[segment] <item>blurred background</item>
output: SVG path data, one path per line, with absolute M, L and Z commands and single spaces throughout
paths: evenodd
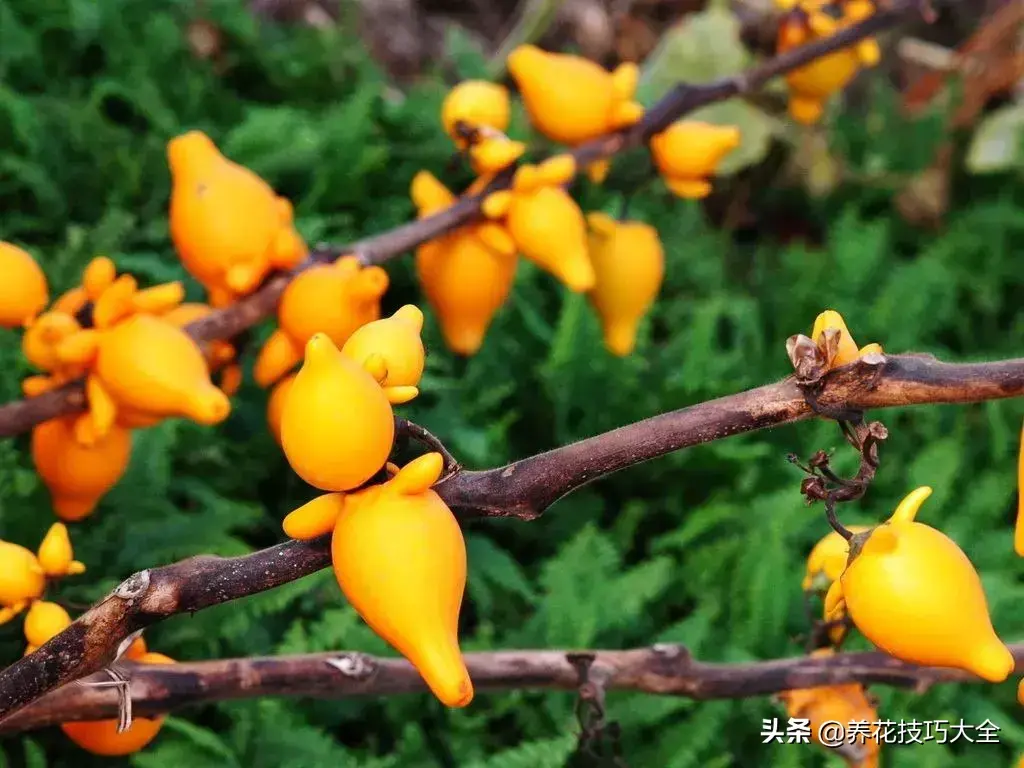
M 859 342 L 879 341 L 891 352 L 925 351 L 955 362 L 1018 356 L 1024 336 L 1024 132 L 1022 2 L 937 3 L 938 20 L 882 35 L 883 65 L 860 75 L 818 127 L 800 128 L 787 119 L 781 83 L 750 100 L 715 105 L 697 117 L 740 125 L 744 145 L 727 158 L 710 199 L 681 202 L 651 179 L 643 151 L 620 156 L 602 188 L 580 182 L 574 190 L 584 209 L 617 212 L 628 196 L 630 215 L 658 227 L 667 257 L 666 283 L 632 356 L 619 360 L 605 352 L 591 307 L 526 262 L 479 355 L 464 361 L 446 351 L 431 313 L 425 331 L 429 362 L 418 399 L 400 411 L 440 436 L 470 469 L 494 466 L 649 416 L 779 379 L 791 372 L 784 345 L 827 307 L 841 311 Z M 642 63 L 641 99 L 649 106 L 676 80 L 699 82 L 739 72 L 773 50 L 775 29 L 771 4 L 659 0 L 371 0 L 340 4 L 323 0 L 0 0 L 0 238 L 24 245 L 41 261 L 55 294 L 77 283 L 87 260 L 104 253 L 145 284 L 186 278 L 168 238 L 167 139 L 194 127 L 207 132 L 227 156 L 255 170 L 295 204 L 300 230 L 309 241 L 349 242 L 412 219 L 408 185 L 424 167 L 458 190 L 469 182 L 440 126 L 439 107 L 447 88 L 464 77 L 504 78 L 503 55 L 522 41 L 584 54 L 610 66 L 626 59 Z M 814 421 L 701 446 L 628 469 L 563 499 L 536 523 L 486 519 L 466 524 L 470 574 L 463 614 L 463 649 L 627 647 L 684 642 L 700 660 L 740 662 L 800 654 L 808 624 L 800 588 L 805 556 L 828 528 L 821 509 L 802 503 L 799 471 L 784 458 L 836 448 L 835 467 L 850 474 L 856 463 L 834 423 Z M 0 766 L 75 765 L 426 768 L 530 768 L 563 766 L 578 733 L 571 693 L 481 694 L 468 710 L 448 711 L 429 695 L 330 701 L 265 699 L 195 707 L 175 713 L 150 748 L 126 760 L 91 758 L 53 728 L 0 742 Z M 229 420 L 215 430 L 176 420 L 137 433 L 130 471 L 93 517 L 71 527 L 77 556 L 90 570 L 61 586 L 61 598 L 89 604 L 135 570 L 205 552 L 232 556 L 279 542 L 281 517 L 315 494 L 291 472 L 265 424 L 266 394 L 247 378 Z M 840 509 L 845 524 L 878 522 L 918 484 L 935 488 L 919 518 L 953 536 L 980 569 L 997 630 L 1008 641 L 1024 640 L 1024 584 L 1012 543 L 1018 440 L 1024 402 L 1005 401 L 873 412 L 890 430 L 877 479 L 863 500 Z M 147 632 L 150 647 L 180 660 L 345 649 L 393 655 L 344 601 L 329 570 L 261 595 L 167 621 Z M 634 768 L 842 766 L 814 745 L 761 744 L 761 719 L 786 715 L 769 697 L 709 702 L 613 692 L 607 717 L 620 722 L 625 760 Z M 1011 766 L 1024 749 L 1024 722 L 1011 680 L 1001 685 L 945 685 L 921 694 L 875 686 L 880 718 L 996 722 L 1001 743 L 887 746 L 883 766 Z M 0 443 L 0 537 L 34 548 L 53 519 L 45 489 L 31 467 L 27 435 Z M 0 399 L 16 399 L 27 368 L 16 333 L 0 333 Z M 383 311 L 421 300 L 410 255 L 387 263 L 392 282 Z M 0 664 L 18 659 L 24 647 L 19 621 L 0 627 Z M 531 136 L 517 106 L 512 136 Z M 253 333 L 253 350 L 272 327 L 267 322 Z

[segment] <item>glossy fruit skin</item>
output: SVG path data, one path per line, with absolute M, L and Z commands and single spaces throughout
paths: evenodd
M 85 572 L 84 564 L 74 559 L 74 555 L 67 526 L 62 523 L 53 523 L 37 550 L 37 558 L 47 578 L 60 578 Z
M 32 431 L 31 452 L 35 468 L 49 490 L 55 514 L 61 519 L 70 522 L 82 520 L 93 513 L 100 499 L 121 480 L 129 464 L 132 447 L 132 436 L 130 431 L 115 424 L 106 435 L 90 447 L 82 446 L 75 437 L 75 416 L 58 418 L 38 424 Z
M 642 108 L 633 101 L 637 78 L 636 65 L 626 63 L 612 73 L 592 61 L 576 55 L 546 52 L 532 45 L 521 45 L 511 52 L 507 60 L 507 68 L 516 83 L 532 124 L 541 132 L 553 140 L 570 145 L 576 145 L 636 121 L 642 116 Z
M 105 330 L 100 339 L 94 372 L 110 395 L 128 410 L 155 417 L 185 417 L 206 425 L 216 424 L 224 420 L 230 412 L 230 403 L 226 395 L 212 384 L 206 361 L 200 348 L 183 330 L 162 319 L 148 315 L 135 315 L 111 328 Z
M 701 199 L 711 193 L 711 185 L 707 178 L 713 175 L 722 159 L 740 144 L 740 130 L 734 126 L 723 126 L 692 120 L 680 120 L 671 124 L 668 128 L 652 137 L 649 143 L 653 160 L 670 191 L 683 199 Z
M 366 370 L 344 357 L 326 334 L 316 333 L 307 344 L 304 363 L 296 375 L 281 412 L 281 443 L 287 459 L 295 472 L 313 486 L 326 491 L 350 490 L 368 481 L 386 462 L 394 440 L 394 417 L 391 405 L 380 386 Z
M 223 156 L 211 140 L 200 131 L 190 131 L 168 141 L 167 153 L 172 179 L 170 210 L 171 237 L 186 269 L 210 291 L 212 304 L 219 307 L 253 291 L 273 268 L 293 268 L 308 252 L 305 243 L 294 228 L 292 206 L 255 173 Z
M 436 313 L 446 345 L 457 354 L 470 357 L 479 351 L 493 319 L 508 298 L 514 281 L 519 258 L 515 253 L 508 255 L 489 247 L 471 231 L 460 231 L 446 238 L 421 245 L 416 254 L 416 270 L 425 298 Z
M 337 347 L 342 347 L 351 335 L 362 326 L 380 318 L 380 302 L 389 284 L 387 273 L 379 266 L 362 267 L 354 256 L 343 256 L 333 264 L 320 264 L 305 270 L 290 282 L 282 295 L 278 308 L 279 328 L 270 337 L 260 351 L 254 369 L 254 377 L 258 385 L 265 387 L 279 380 L 301 361 L 304 347 L 316 332 L 326 334 Z
M 379 383 L 391 403 L 396 404 L 408 402 L 418 395 L 418 386 L 425 366 L 425 351 L 421 337 L 424 318 L 421 310 L 413 305 L 404 305 L 389 317 L 368 323 L 355 331 L 341 349 L 341 354 L 366 369 Z
M 36 555 L 29 550 L 17 544 L 0 540 L 0 605 L 8 607 L 39 598 L 42 594 L 45 586 L 45 574 L 38 562 Z
M 427 301 L 436 313 L 446 345 L 457 354 L 472 357 L 480 348 L 490 324 L 510 293 L 518 264 L 517 247 L 503 224 L 488 222 L 465 226 L 439 238 L 424 243 L 417 248 L 415 261 L 418 278 Z M 452 204 L 456 197 L 428 171 L 419 171 L 411 183 L 410 195 L 422 219 Z
M 664 255 L 657 230 L 642 222 L 618 222 L 604 214 L 592 213 L 587 217 L 590 224 L 589 253 L 595 275 L 595 286 L 586 294 L 601 321 L 605 346 L 613 355 L 624 356 L 630 354 L 635 346 L 637 330 L 640 322 L 655 300 L 660 289 L 664 275 Z
M 587 249 L 587 235 L 585 219 L 578 205 L 563 188 L 545 186 L 530 192 L 516 193 L 512 199 L 507 218 L 508 230 L 523 256 L 555 276 L 571 291 L 581 293 L 594 288 L 595 276 Z
M 503 85 L 481 80 L 468 80 L 459 83 L 449 92 L 442 104 L 441 115 L 442 124 L 446 133 L 460 146 L 465 146 L 456 131 L 456 123 L 461 121 L 471 128 L 489 127 L 503 132 L 507 130 L 510 120 L 511 109 L 508 90 Z
M 963 669 L 991 682 L 1003 682 L 1014 668 L 1014 657 L 998 637 L 992 625 L 981 580 L 967 556 L 954 541 L 936 529 L 913 520 L 919 507 L 932 491 L 926 486 L 909 493 L 888 521 L 853 540 L 859 551 L 826 596 L 826 616 L 844 608 L 863 635 L 880 649 L 901 660 L 922 665 Z
M 130 728 L 122 734 L 117 732 L 118 723 L 116 719 L 93 721 L 79 721 L 62 723 L 61 728 L 65 735 L 81 748 L 95 755 L 112 757 L 133 754 L 143 749 L 155 739 L 163 725 L 164 717 L 150 718 L 134 717 Z M 162 654 L 150 652 L 137 659 L 140 664 L 171 664 L 175 661 Z
M 466 551 L 462 532 L 450 509 L 429 486 L 440 474 L 443 463 L 439 454 L 426 454 L 408 465 L 388 482 L 346 496 L 332 536 L 332 556 L 337 580 L 346 597 L 371 628 L 411 662 L 440 701 L 450 707 L 465 707 L 473 699 L 473 687 L 460 652 L 458 641 L 458 621 L 466 580 Z
M 0 327 L 13 328 L 26 327 L 45 308 L 49 300 L 49 291 L 46 277 L 37 263 L 28 252 L 10 243 L 0 241 L 0 275 L 4 276 L 0 283 Z
M 72 623 L 71 617 L 63 607 L 55 603 L 40 600 L 32 603 L 25 617 L 23 629 L 27 643 L 31 646 L 38 647 L 44 644 Z

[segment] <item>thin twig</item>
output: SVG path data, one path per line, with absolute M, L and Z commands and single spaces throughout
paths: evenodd
M 519 650 L 464 654 L 467 667 L 477 692 L 531 689 L 578 690 L 580 685 L 579 656 L 588 657 L 587 680 L 599 679 L 601 690 L 627 690 L 708 700 L 768 695 L 786 690 L 857 682 L 907 687 L 922 691 L 939 682 L 977 683 L 981 679 L 957 670 L 911 665 L 878 652 L 837 654 L 830 657 L 798 657 L 738 664 L 706 663 L 694 660 L 683 646 L 657 645 L 629 650 L 598 650 L 583 654 L 561 650 Z M 161 665 L 129 664 L 132 707 L 135 717 L 150 717 L 203 703 L 269 696 L 329 699 L 371 695 L 380 696 L 427 691 L 419 675 L 406 660 L 346 652 L 293 656 L 229 659 Z M 106 687 L 71 685 L 54 691 L 0 723 L 0 736 L 69 721 L 117 717 L 119 708 L 117 692 Z M 1024 643 L 1010 646 L 1019 668 L 1024 661 Z
M 0 720 L 55 688 L 108 666 L 123 639 L 133 632 L 177 614 L 188 613 L 281 586 L 330 565 L 329 536 L 307 542 L 291 541 L 237 558 L 200 556 L 134 574 L 108 596 L 43 646 L 0 672 Z M 532 521 L 564 495 L 610 473 L 683 448 L 739 434 L 807 419 L 815 415 L 804 399 L 803 387 L 790 379 L 659 415 L 498 468 L 480 471 L 461 470 L 435 487 L 438 493 L 461 517 L 512 517 Z M 929 357 L 888 355 L 879 366 L 855 362 L 827 373 L 817 385 L 820 402 L 863 409 L 920 404 L 976 402 L 1024 395 L 1024 359 L 986 363 L 948 364 Z
M 603 136 L 571 150 L 579 168 L 587 167 L 595 161 L 643 144 L 677 119 L 702 107 L 759 89 L 775 77 L 878 33 L 920 12 L 919 0 L 895 0 L 871 17 L 824 39 L 790 50 L 743 73 L 700 85 L 678 84 L 648 110 L 641 121 L 628 129 Z M 335 259 L 344 254 L 357 254 L 364 263 L 382 263 L 480 217 L 482 201 L 490 192 L 508 187 L 513 174 L 507 172 L 499 175 L 479 195 L 462 197 L 451 206 L 431 216 L 411 221 L 394 229 L 354 243 L 341 246 L 326 244 L 316 247 L 303 263 L 289 273 L 274 277 L 255 293 L 222 310 L 215 311 L 185 328 L 198 341 L 230 338 L 274 313 L 284 289 L 295 275 L 317 263 Z M 40 396 L 11 402 L 0 407 L 0 437 L 8 437 L 28 431 L 38 423 L 63 415 L 85 410 L 86 402 L 81 382 L 73 382 Z

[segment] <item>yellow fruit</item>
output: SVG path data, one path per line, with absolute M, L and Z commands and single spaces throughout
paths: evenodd
M 25 608 L 28 603 L 42 596 L 45 586 L 45 574 L 36 557 L 31 551 L 17 544 L 0 540 L 0 605 L 5 610 L 0 610 L 0 624 L 4 623 Z
M 14 328 L 27 327 L 46 306 L 49 300 L 49 290 L 45 275 L 30 254 L 24 250 L 10 243 L 0 242 L 0 314 L 0 327 Z
M 41 646 L 68 627 L 72 622 L 71 618 L 65 609 L 58 604 L 39 600 L 32 603 L 26 615 L 23 628 L 25 637 L 29 645 L 37 647 Z
M 306 245 L 294 227 L 292 206 L 255 173 L 223 156 L 208 136 L 195 129 L 168 141 L 167 153 L 172 179 L 170 210 L 171 237 L 186 269 L 211 292 L 211 302 L 219 306 L 252 292 L 273 269 L 289 269 L 298 265 L 307 253 Z
M 503 85 L 479 80 L 468 80 L 458 84 L 448 94 L 442 104 L 441 117 L 444 130 L 458 146 L 465 148 L 465 142 L 456 130 L 457 124 L 461 122 L 471 129 L 486 127 L 502 132 L 507 130 L 510 119 L 510 106 L 508 90 Z
M 48 488 L 56 515 L 63 520 L 71 522 L 80 520 L 92 514 L 99 501 L 122 477 L 130 460 L 132 441 L 131 432 L 115 424 L 110 427 L 107 434 L 97 440 L 90 446 L 81 445 L 75 435 L 75 416 L 55 418 L 37 425 L 32 431 L 31 452 L 36 470 Z
M 129 729 L 122 733 L 118 733 L 118 719 L 66 722 L 61 725 L 61 729 L 75 744 L 92 754 L 111 757 L 133 754 L 146 747 L 158 734 L 164 722 L 164 717 L 151 718 L 134 717 Z M 149 652 L 138 659 L 138 663 L 147 664 L 174 664 L 174 660 L 162 654 Z
M 877 723 L 879 719 L 875 708 L 868 698 L 862 684 L 853 683 L 785 691 L 779 694 L 779 699 L 783 703 L 790 718 L 809 720 L 810 737 L 813 742 L 821 745 L 822 726 L 827 723 L 838 723 L 851 731 L 850 722 L 867 722 L 863 737 L 857 737 L 855 743 L 844 744 L 836 750 L 852 768 L 877 768 L 880 749 Z M 810 654 L 815 657 L 834 655 L 832 649 L 820 649 Z M 824 745 L 831 749 L 836 748 L 834 742 Z
M 686 199 L 699 199 L 711 194 L 711 185 L 707 178 L 713 175 L 722 159 L 740 144 L 741 135 L 738 127 L 716 125 L 698 121 L 679 120 L 673 123 L 665 130 L 651 138 L 649 144 L 653 160 L 669 190 L 679 197 Z
M 436 313 L 446 345 L 457 354 L 468 356 L 475 354 L 480 348 L 492 319 L 507 299 L 514 281 L 518 258 L 515 253 L 507 254 L 490 247 L 470 230 L 460 230 L 445 239 L 425 244 L 416 251 L 416 269 L 425 297 Z
M 839 332 L 835 354 L 829 362 L 829 367 L 834 368 L 849 364 L 869 353 L 882 353 L 882 346 L 876 343 L 871 343 L 859 349 L 841 315 L 834 310 L 829 309 L 824 311 L 817 316 L 811 334 L 811 338 L 822 350 L 826 350 L 825 331 L 834 330 Z
M 880 58 L 877 43 L 871 39 L 865 39 L 856 44 L 818 58 L 802 67 L 790 71 L 784 76 L 790 91 L 789 111 L 792 118 L 803 124 L 814 124 L 822 118 L 826 101 L 846 86 L 863 66 L 873 66 Z M 838 5 L 843 17 L 837 19 L 824 8 L 825 4 L 805 4 L 798 11 L 786 15 L 780 22 L 776 48 L 780 54 L 792 49 L 830 36 L 839 30 L 874 14 L 874 4 L 854 1 Z M 833 4 L 829 4 L 832 9 L 838 8 Z
M 368 481 L 386 462 L 394 441 L 394 418 L 391 406 L 382 389 L 368 372 L 342 355 L 327 334 L 317 333 L 307 342 L 304 362 L 292 384 L 281 413 L 281 443 L 288 462 L 297 474 L 313 486 L 328 491 L 350 490 Z
M 104 330 L 86 330 L 66 340 L 59 349 L 62 359 L 69 362 L 91 362 L 92 370 L 87 381 L 89 412 L 76 426 L 76 437 L 85 444 L 92 444 L 106 435 L 114 424 L 120 411 L 156 418 L 184 417 L 205 425 L 219 424 L 229 415 L 231 406 L 228 397 L 212 383 L 206 361 L 200 348 L 184 331 L 161 318 L 145 314 L 136 314 Z
M 75 560 L 71 543 L 67 528 L 63 523 L 55 523 L 50 528 L 39 547 L 37 554 L 37 558 L 47 577 L 56 578 L 83 573 L 85 568 L 84 564 Z
M 295 378 L 295 373 L 282 379 L 274 386 L 268 399 L 267 412 L 267 419 L 270 430 L 278 444 L 281 445 L 281 418 L 285 400 Z
M 1003 682 L 1014 668 L 1014 657 L 994 632 L 981 582 L 971 562 L 955 542 L 936 529 L 913 520 L 920 506 L 932 491 L 924 486 L 907 495 L 888 522 L 858 535 L 851 541 L 852 558 L 839 580 L 833 583 L 825 599 L 829 617 L 845 608 L 859 631 L 880 649 L 901 660 L 922 665 L 963 669 L 991 682 Z
M 543 186 L 533 192 L 517 193 L 513 196 L 506 220 L 508 230 L 523 256 L 556 277 L 571 291 L 581 293 L 594 288 L 595 276 L 587 248 L 587 236 L 585 219 L 578 205 L 563 188 Z
M 308 539 L 333 530 L 332 553 L 335 574 L 343 593 L 369 626 L 415 666 L 433 693 L 448 707 L 465 707 L 473 699 L 473 687 L 461 655 L 458 640 L 458 620 L 466 581 L 466 550 L 461 530 L 450 509 L 431 487 L 439 479 L 444 463 L 440 453 L 429 453 L 409 463 L 386 482 L 349 494 L 335 493 L 322 496 L 292 512 L 283 523 L 288 535 Z
M 387 274 L 380 266 L 362 267 L 355 256 L 344 256 L 332 264 L 317 265 L 301 272 L 285 289 L 278 307 L 279 329 L 272 334 L 261 349 L 254 368 L 254 378 L 259 386 L 268 386 L 282 377 L 301 361 L 304 347 L 314 334 L 323 333 L 340 348 L 359 327 L 380 317 L 380 301 L 390 283 Z
M 541 132 L 553 140 L 569 145 L 577 145 L 638 121 L 643 116 L 643 109 L 634 99 L 639 71 L 634 63 L 624 63 L 611 73 L 594 62 L 575 55 L 545 52 L 533 45 L 521 45 L 511 52 L 507 60 L 508 70 L 516 83 L 532 124 Z
M 605 345 L 614 355 L 625 356 L 633 351 L 639 323 L 656 298 L 664 276 L 664 255 L 657 231 L 652 227 L 641 222 L 617 222 L 606 214 L 592 213 L 587 217 L 590 227 L 589 254 L 595 275 L 595 284 L 587 296 L 601 320 Z
M 418 385 L 423 372 L 425 352 L 421 338 L 424 315 L 415 305 L 404 305 L 390 317 L 368 323 L 355 331 L 341 349 L 341 354 L 366 369 L 379 383 L 391 403 L 396 404 L 408 402 L 418 395 Z

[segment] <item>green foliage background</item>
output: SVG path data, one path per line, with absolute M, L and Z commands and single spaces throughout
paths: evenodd
M 402 412 L 437 433 L 470 468 L 493 466 L 654 414 L 778 379 L 788 373 L 783 341 L 828 306 L 842 311 L 862 344 L 879 339 L 890 351 L 925 351 L 955 361 L 1020 355 L 1024 192 L 1018 176 L 971 178 L 958 173 L 944 230 L 929 234 L 909 228 L 893 211 L 891 190 L 852 182 L 819 200 L 770 182 L 757 184 L 756 210 L 807 220 L 825 233 L 821 247 L 781 243 L 769 233 L 724 233 L 711 226 L 697 204 L 674 200 L 655 182 L 633 197 L 630 213 L 659 227 L 668 254 L 667 282 L 634 356 L 620 361 L 605 354 L 590 307 L 524 262 L 513 294 L 477 358 L 459 362 L 444 349 L 432 317 L 425 334 L 430 356 L 420 398 Z M 220 75 L 188 54 L 181 30 L 196 11 L 186 0 L 0 0 L 0 237 L 26 244 L 42 261 L 56 293 L 75 283 L 86 260 L 103 252 L 148 283 L 184 277 L 169 243 L 166 217 L 169 183 L 163 148 L 170 136 L 195 127 L 208 132 L 229 156 L 255 169 L 295 202 L 302 231 L 310 240 L 349 241 L 409 220 L 408 180 L 423 167 L 458 185 L 446 166 L 452 148 L 437 124 L 444 83 L 431 77 L 400 97 L 346 34 L 260 26 L 235 2 L 207 3 L 207 13 L 226 35 L 226 70 Z M 464 650 L 528 647 L 629 647 L 658 642 L 683 642 L 702 660 L 740 662 L 796 654 L 806 625 L 799 588 L 804 556 L 827 528 L 820 509 L 807 509 L 797 492 L 801 477 L 784 456 L 835 447 L 840 468 L 854 467 L 835 426 L 822 420 L 717 442 L 631 468 L 566 498 L 535 523 L 493 520 L 466 525 L 470 575 L 464 618 Z M 512 768 L 562 765 L 574 742 L 573 696 L 561 693 L 481 694 L 466 711 L 446 711 L 428 695 L 331 701 L 254 700 L 193 708 L 171 717 L 158 741 L 128 762 L 138 768 L 331 766 Z M 68 600 L 92 602 L 134 570 L 205 552 L 233 555 L 278 542 L 281 517 L 313 494 L 289 469 L 265 427 L 265 393 L 248 382 L 227 423 L 213 430 L 177 420 L 137 434 L 131 468 L 94 517 L 72 528 L 76 552 L 90 570 L 60 587 Z M 1024 405 L 1012 401 L 880 412 L 891 433 L 878 479 L 863 502 L 841 510 L 846 523 L 880 521 L 907 490 L 924 483 L 935 488 L 920 517 L 952 534 L 981 570 L 997 628 L 1008 641 L 1024 638 L 1024 590 L 1011 542 L 1017 441 Z M 149 632 L 150 646 L 181 660 L 343 649 L 390 653 L 347 606 L 328 570 L 265 594 L 165 622 Z M 842 764 L 812 747 L 760 744 L 761 719 L 783 714 L 768 698 L 697 703 L 685 699 L 614 693 L 608 715 L 621 723 L 629 765 L 671 768 L 753 765 L 786 768 Z M 921 695 L 877 687 L 883 718 L 996 722 L 1003 745 L 917 745 L 887 749 L 886 766 L 1006 766 L 1024 749 L 1024 732 L 1011 681 L 998 686 L 942 686 Z M 868 110 L 841 115 L 830 131 L 831 143 L 855 169 L 912 172 L 925 166 L 940 130 L 935 120 L 912 124 L 897 116 L 892 95 L 880 85 Z M 0 536 L 34 548 L 52 519 L 45 490 L 31 468 L 27 435 L 0 443 Z M 120 761 L 90 758 L 53 729 L 0 742 L 0 765 L 112 765 Z M 0 335 L 0 397 L 14 399 L 26 370 L 15 334 Z M 638 153 L 620 160 L 609 191 L 584 190 L 586 207 L 618 208 L 616 185 L 631 182 L 644 160 Z M 419 298 L 409 256 L 388 264 L 393 283 L 384 311 Z M 13 662 L 24 648 L 19 621 L 0 628 L 0 659 Z M 458 57 L 464 75 L 476 74 L 481 63 L 463 50 Z

